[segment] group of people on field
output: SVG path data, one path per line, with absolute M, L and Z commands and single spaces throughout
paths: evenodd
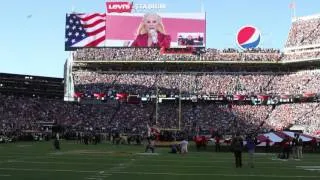
M 254 166 L 254 156 L 256 145 L 262 143 L 258 141 L 253 134 L 249 134 L 245 139 L 246 143 L 244 146 L 244 139 L 241 137 L 239 132 L 232 138 L 231 145 L 231 150 L 234 154 L 235 158 L 235 164 L 237 168 L 241 168 L 242 166 L 242 153 L 245 148 L 248 150 L 248 165 L 253 168 Z M 280 143 L 281 151 L 278 155 L 278 158 L 283 159 L 289 159 L 290 154 L 292 154 L 292 158 L 298 160 L 299 160 L 304 157 L 303 156 L 302 149 L 303 151 L 303 141 L 299 134 L 295 134 L 293 139 L 288 137 L 284 138 L 282 142 Z M 313 138 L 311 142 L 312 150 L 314 153 L 316 149 L 316 142 L 317 144 L 316 138 Z M 270 152 L 270 143 L 271 141 L 268 136 L 266 142 L 266 152 Z

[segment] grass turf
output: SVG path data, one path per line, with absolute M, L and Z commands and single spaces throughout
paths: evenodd
M 82 179 L 95 180 L 118 180 L 122 179 L 127 180 L 176 180 L 181 179 L 185 180 L 204 179 L 234 180 L 247 179 L 245 180 L 289 179 L 320 179 L 320 154 L 304 154 L 304 158 L 300 161 L 290 159 L 287 161 L 282 161 L 275 159 L 273 154 L 255 154 L 255 168 L 250 168 L 247 163 L 247 154 L 243 153 L 243 168 L 235 168 L 233 154 L 229 153 L 202 152 L 198 152 L 192 147 L 187 155 L 183 156 L 178 154 L 168 154 L 169 148 L 156 148 L 157 155 L 145 155 L 141 154 L 144 150 L 144 146 L 128 145 L 114 145 L 106 144 L 90 145 L 76 144 L 71 141 L 63 141 L 61 144 L 62 151 L 54 151 L 52 147 L 52 142 L 36 142 L 8 144 L 0 144 L 0 180 L 26 179 L 35 180 L 54 180 L 59 179 L 78 180 Z M 213 151 L 213 147 L 208 147 L 209 150 Z

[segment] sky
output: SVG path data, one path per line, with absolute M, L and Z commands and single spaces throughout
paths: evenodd
M 84 13 L 105 12 L 105 4 L 106 0 L 50 0 L 9 0 L 1 2 L 0 10 L 1 23 L 0 30 L 0 73 L 7 73 L 22 74 L 55 77 L 63 77 L 63 66 L 70 52 L 64 52 L 65 28 L 65 14 L 69 13 L 73 10 Z M 196 0 L 134 0 L 134 3 L 165 3 L 167 8 L 163 12 L 183 12 L 188 13 L 201 11 L 201 1 L 204 3 L 204 7 L 206 14 L 207 47 L 221 49 L 230 47 L 236 48 L 235 36 L 239 28 L 245 25 L 253 25 L 260 29 L 262 38 L 261 43 L 261 47 L 268 48 L 277 48 L 282 49 L 287 38 L 290 27 L 292 15 L 292 11 L 289 7 L 292 0 Z M 311 15 L 320 13 L 320 0 L 296 0 L 296 16 L 302 16 Z

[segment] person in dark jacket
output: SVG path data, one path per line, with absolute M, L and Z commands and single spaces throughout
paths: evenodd
M 239 132 L 237 132 L 235 137 L 233 137 L 231 144 L 231 150 L 233 151 L 235 158 L 236 169 L 237 168 L 242 167 L 242 153 L 243 145 L 243 141 L 242 137 L 241 137 Z
M 250 163 L 248 163 L 251 168 L 255 167 L 254 166 L 254 156 L 256 144 L 255 139 L 251 136 L 253 135 L 249 135 L 246 139 L 246 147 L 248 151 L 249 159 L 248 157 L 249 162 Z
M 54 142 L 54 146 L 55 150 L 60 150 L 60 143 L 58 138 L 55 138 Z
M 215 150 L 216 152 L 220 152 L 220 137 L 217 135 L 215 138 Z
M 270 145 L 271 141 L 269 137 L 270 136 L 267 136 L 266 143 L 266 150 L 265 148 L 266 153 L 269 153 L 270 151 Z

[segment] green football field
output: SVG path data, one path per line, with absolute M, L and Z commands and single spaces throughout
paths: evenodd
M 190 146 L 190 153 L 184 156 L 177 154 L 168 154 L 169 148 L 160 148 L 156 149 L 157 155 L 151 155 L 141 154 L 144 150 L 144 146 L 128 145 L 114 145 L 106 144 L 90 145 L 76 144 L 73 142 L 64 141 L 60 144 L 62 149 L 59 153 L 53 150 L 51 142 L 41 142 L 6 144 L 0 144 L 0 180 L 7 180 L 19 179 L 24 180 L 28 179 L 33 180 L 60 180 L 64 179 L 73 180 L 158 180 L 176 180 L 180 179 L 187 180 L 213 179 L 220 180 L 236 180 L 243 179 L 254 180 L 259 179 L 263 180 L 272 179 L 299 179 L 303 180 L 312 179 L 320 180 L 320 154 L 305 154 L 303 159 L 300 161 L 293 160 L 283 161 L 275 159 L 273 154 L 256 154 L 255 159 L 255 168 L 250 168 L 247 164 L 247 154 L 243 153 L 243 168 L 235 168 L 232 153 L 198 152 Z

